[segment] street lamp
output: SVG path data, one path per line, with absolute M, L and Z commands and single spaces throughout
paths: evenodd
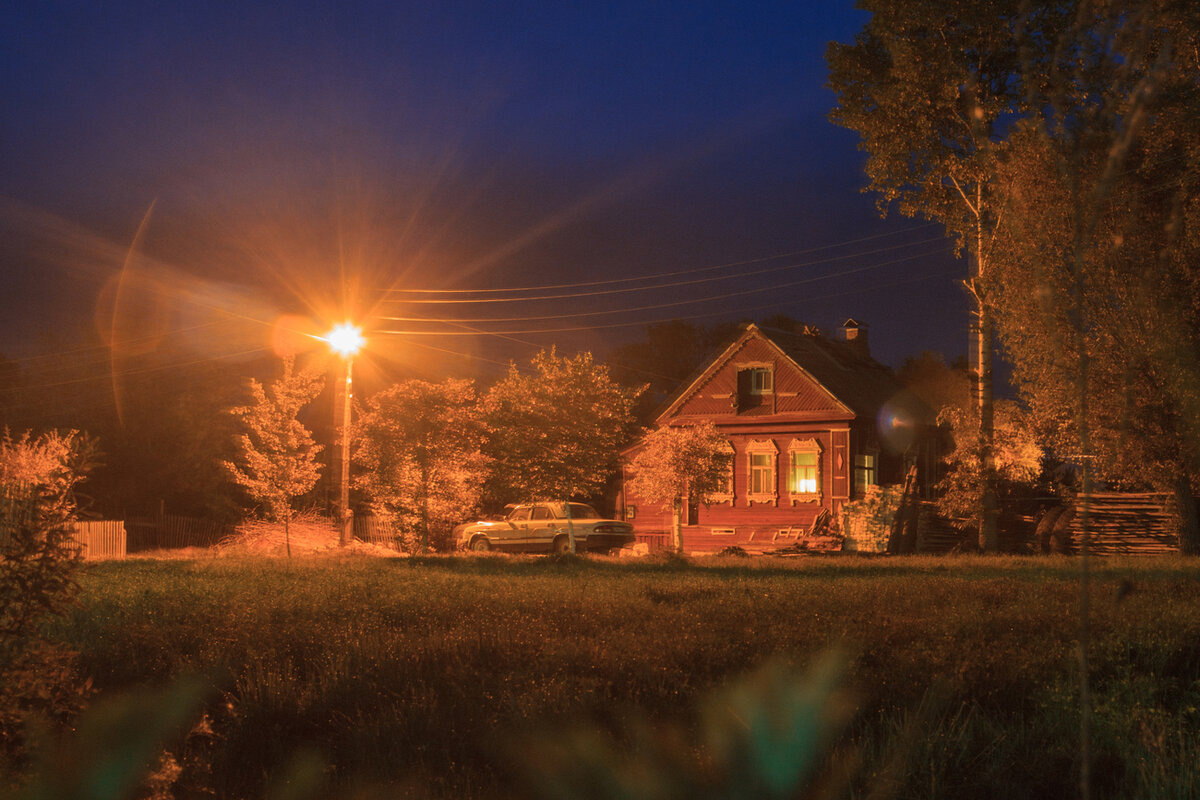
M 345 378 L 341 395 L 341 425 L 339 495 L 337 509 L 339 533 L 339 546 L 346 546 L 352 538 L 352 519 L 349 507 L 349 432 L 351 421 L 352 375 L 353 358 L 367 342 L 360 328 L 346 321 L 334 327 L 324 339 L 333 351 L 341 356 L 345 364 Z M 335 402 L 335 422 L 338 415 Z

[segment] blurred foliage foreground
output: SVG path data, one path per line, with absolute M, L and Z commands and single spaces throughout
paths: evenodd
M 1077 797 L 1079 709 L 1075 686 L 1078 587 L 1075 562 L 987 558 L 710 561 L 480 558 L 131 561 L 88 565 L 81 577 L 82 603 L 53 633 L 79 655 L 79 672 L 93 680 L 99 696 L 69 731 L 42 735 L 31 770 L 4 783 L 13 797 L 540 797 L 544 798 Z M 1093 580 L 1091 657 L 1095 738 L 1092 797 L 1196 797 L 1200 789 L 1200 593 L 1193 559 L 1102 561 Z

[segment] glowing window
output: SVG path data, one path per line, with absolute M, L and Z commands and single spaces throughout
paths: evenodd
M 790 463 L 788 475 L 788 492 L 795 494 L 814 494 L 818 492 L 819 481 L 818 462 L 818 453 L 814 450 L 811 451 L 795 451 L 790 454 Z

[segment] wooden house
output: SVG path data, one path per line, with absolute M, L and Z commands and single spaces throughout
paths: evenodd
M 684 548 L 690 552 L 712 552 L 734 545 L 755 551 L 793 544 L 808 531 L 822 508 L 836 519 L 843 504 L 865 494 L 874 485 L 902 482 L 909 465 L 925 468 L 933 455 L 923 434 L 932 422 L 928 409 L 902 390 L 891 370 L 870 357 L 866 326 L 851 319 L 843 324 L 840 337 L 831 339 L 810 328 L 799 332 L 763 331 L 752 323 L 668 399 L 655 421 L 656 426 L 687 426 L 710 420 L 726 437 L 732 458 L 725 490 L 702 504 L 692 497 L 684 503 Z M 665 543 L 673 524 L 671 507 L 646 503 L 626 488 L 622 497 L 624 514 L 644 541 Z M 637 444 L 625 456 L 636 453 Z

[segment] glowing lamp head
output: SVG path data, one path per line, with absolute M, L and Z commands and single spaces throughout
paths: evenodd
M 326 335 L 325 340 L 333 351 L 345 358 L 353 357 L 365 345 L 366 341 L 360 328 L 347 322 L 336 326 Z

